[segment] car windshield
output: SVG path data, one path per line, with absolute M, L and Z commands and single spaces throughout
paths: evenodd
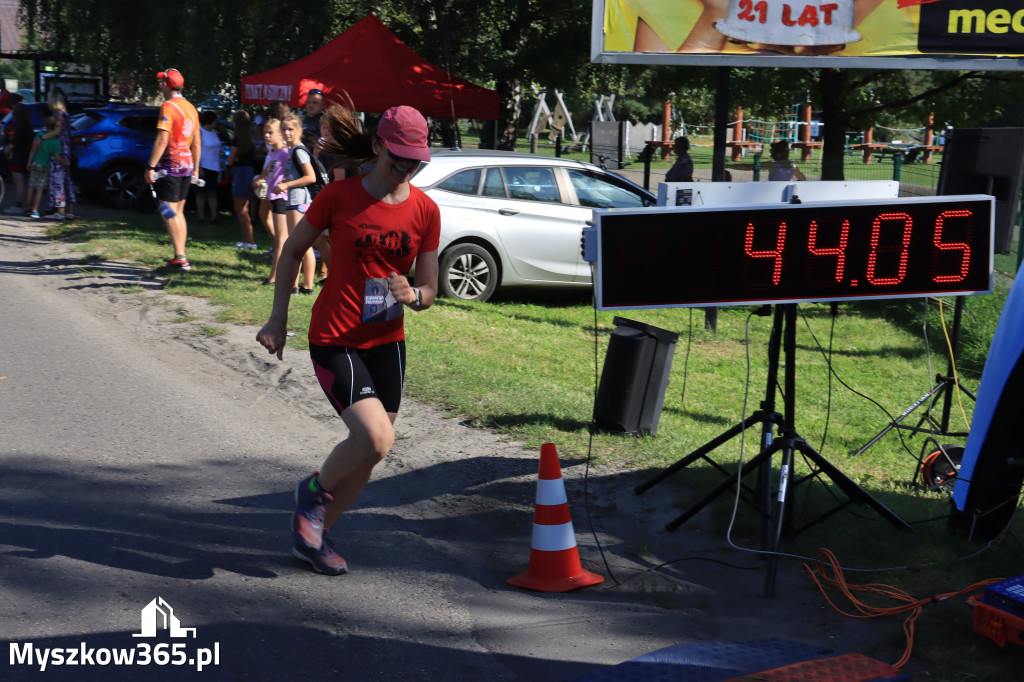
M 637 208 L 650 205 L 649 198 L 625 182 L 613 176 L 579 169 L 570 169 L 568 172 L 570 181 L 574 188 L 580 205 L 593 208 Z

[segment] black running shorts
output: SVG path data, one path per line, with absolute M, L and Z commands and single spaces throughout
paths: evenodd
M 344 409 L 356 402 L 368 398 L 378 398 L 388 413 L 397 413 L 400 405 L 403 388 L 406 356 L 405 341 L 400 341 L 365 349 L 360 349 L 336 346 L 319 346 L 310 344 L 309 351 L 317 378 L 327 397 L 340 415 Z
M 192 175 L 180 177 L 164 176 L 156 179 L 155 184 L 155 189 L 158 199 L 170 203 L 175 203 L 186 199 L 191 185 Z

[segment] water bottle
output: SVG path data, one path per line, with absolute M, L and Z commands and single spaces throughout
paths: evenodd
M 166 202 L 158 199 L 154 184 L 149 185 L 153 197 L 157 204 L 158 211 L 163 218 L 169 221 L 177 215 L 174 209 Z M 163 170 L 154 172 L 154 179 L 158 179 L 167 175 L 167 171 Z

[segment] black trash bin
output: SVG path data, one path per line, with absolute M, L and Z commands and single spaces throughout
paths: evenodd
M 641 433 L 655 435 L 662 409 L 678 334 L 632 320 L 617 317 L 613 319 L 617 329 L 612 331 L 595 402 L 594 416 L 595 426 L 604 431 L 630 434 Z

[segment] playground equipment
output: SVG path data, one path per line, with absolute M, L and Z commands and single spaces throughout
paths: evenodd
M 576 148 L 584 151 L 590 137 L 589 133 L 577 133 L 572 122 L 571 115 L 562 98 L 562 92 L 557 89 L 553 91 L 556 102 L 553 112 L 549 107 L 546 101 L 547 92 L 543 90 L 537 91 L 535 88 L 534 93 L 537 99 L 530 126 L 527 132 L 530 139 L 538 139 L 546 128 L 548 132 L 548 137 L 551 142 L 556 142 L 559 137 L 568 144 L 570 149 Z
M 756 150 L 776 140 L 783 139 L 790 141 L 792 148 L 801 150 L 801 162 L 808 162 L 814 150 L 822 149 L 822 142 L 812 140 L 814 128 L 819 124 L 813 120 L 811 104 L 796 105 L 800 114 L 794 113 L 783 120 L 761 121 L 745 120 L 742 107 L 736 107 L 736 117 L 729 125 L 729 138 L 725 145 L 731 150 L 731 161 L 738 162 L 746 150 Z M 934 116 L 930 114 L 924 127 L 909 132 L 912 136 L 920 132 L 918 140 L 924 143 L 904 145 L 892 142 L 874 142 L 874 126 L 863 131 L 860 142 L 848 145 L 848 149 L 862 152 L 863 163 L 869 164 L 878 159 L 884 160 L 888 156 L 905 153 L 904 162 L 910 162 L 919 159 L 923 163 L 931 163 L 932 154 L 943 150 L 943 144 L 935 144 Z

